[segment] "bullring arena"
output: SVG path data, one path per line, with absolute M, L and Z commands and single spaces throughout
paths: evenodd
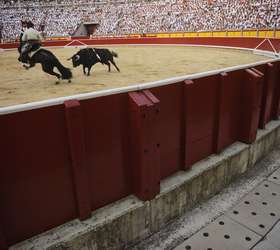
M 69 48 L 53 48 L 51 50 L 60 60 L 64 66 L 71 68 L 74 76 L 70 85 L 65 81 L 55 87 L 56 78 L 43 72 L 40 65 L 27 71 L 17 60 L 18 54 L 17 50 L 7 51 L 0 54 L 1 93 L 0 100 L 0 106 L 5 106 L 31 102 L 95 91 L 157 81 L 170 78 L 208 71 L 216 70 L 239 65 L 244 65 L 268 60 L 268 57 L 253 54 L 251 51 L 207 47 L 177 46 L 168 45 L 162 46 L 151 45 L 149 46 L 121 46 L 109 46 L 108 48 L 118 53 L 119 57 L 115 61 L 122 71 L 118 73 L 113 66 L 111 73 L 107 73 L 107 66 L 99 64 L 95 65 L 89 77 L 83 75 L 82 66 L 74 69 L 71 62 L 66 60 L 76 53 L 79 49 L 74 46 Z
M 191 175 L 190 167 L 201 172 L 196 179 L 184 177 L 177 184 L 184 196 L 184 185 L 195 185 L 187 188 L 188 192 L 198 193 L 196 180 L 204 182 L 201 191 L 208 197 L 225 185 L 223 178 L 231 179 L 239 175 L 252 165 L 274 145 L 269 136 L 261 142 L 271 146 L 257 152 L 252 148 L 253 156 L 243 156 L 248 149 L 242 145 L 231 149 L 231 144 L 237 141 L 252 144 L 257 138 L 257 128 L 265 128 L 270 121 L 278 116 L 280 97 L 278 87 L 279 60 L 268 43 L 255 54 L 254 47 L 264 39 L 230 38 L 203 38 L 199 39 L 181 38 L 125 38 L 99 40 L 78 40 L 45 43 L 45 47 L 53 52 L 65 66 L 71 68 L 71 62 L 66 60 L 77 52 L 81 43 L 94 47 L 105 47 L 118 53 L 119 57 L 115 60 L 120 69 L 120 73 L 113 68 L 111 73 L 107 72 L 107 67 L 100 64 L 94 66 L 90 76 L 84 76 L 81 67 L 72 69 L 74 77 L 71 83 L 65 81 L 55 84 L 55 78 L 42 72 L 39 64 L 33 69 L 25 70 L 17 61 L 16 44 L 4 44 L 8 49 L 1 52 L 1 106 L 2 148 L 6 153 L 3 160 L 9 167 L 5 169 L 3 177 L 8 180 L 15 169 L 21 170 L 23 166 L 31 181 L 20 181 L 21 175 L 17 176 L 12 189 L 10 183 L 2 180 L 1 185 L 9 196 L 3 197 L 5 205 L 0 214 L 10 215 L 3 217 L 7 238 L 2 238 L 2 246 L 10 245 L 34 236 L 34 240 L 29 240 L 15 245 L 11 249 L 33 248 L 46 248 L 45 242 L 39 234 L 50 228 L 44 235 L 51 246 L 67 245 L 76 250 L 87 244 L 97 244 L 97 249 L 108 249 L 112 246 L 122 250 L 122 244 L 110 240 L 110 235 L 114 235 L 130 245 L 139 237 L 148 236 L 142 231 L 146 223 L 151 223 L 148 233 L 155 232 L 174 216 L 172 208 L 178 217 L 182 200 L 174 198 L 172 192 L 173 174 L 184 170 Z M 229 165 L 232 157 L 238 159 L 233 170 L 223 177 L 215 177 L 215 166 L 225 172 L 224 160 L 213 165 L 213 173 L 204 172 L 204 163 L 200 166 L 199 161 L 212 154 L 221 152 L 230 149 Z M 111 229 L 96 240 L 83 240 L 84 234 L 89 231 L 93 238 L 104 226 L 99 224 L 105 217 L 112 216 L 104 225 Z M 153 216 L 142 201 L 156 202 L 155 196 L 158 200 Z M 42 218 L 40 222 L 28 223 L 32 216 Z M 138 224 L 132 234 L 119 235 Z M 273 127 L 269 134 L 276 138 L 277 127 Z M 148 157 L 139 152 L 143 149 L 152 151 Z M 16 157 L 12 156 L 10 151 L 16 145 Z M 70 191 L 72 177 L 76 194 Z M 83 224 L 69 221 L 79 217 Z M 151 216 L 151 222 L 141 221 L 146 216 Z M 41 208 L 33 211 L 34 201 Z M 279 41 L 275 39 L 271 41 L 277 48 Z M 127 164 L 132 164 L 134 170 L 126 169 Z M 197 194 L 193 204 L 202 198 Z M 19 197 L 14 190 L 23 190 Z M 11 131 L 17 131 L 17 137 L 12 136 Z M 129 194 L 134 194 L 141 200 L 136 200 Z M 172 203 L 166 203 L 166 199 L 175 199 Z M 115 230 L 112 222 L 117 224 L 119 230 Z M 61 229 L 53 227 L 66 223 Z M 20 205 L 22 197 L 25 201 L 24 206 Z M 22 227 L 10 227 L 11 223 Z M 48 204 L 47 210 L 40 205 Z M 74 177 L 68 176 L 70 169 Z M 88 250 L 96 248 L 88 245 Z M 119 224 L 123 220 L 129 223 Z M 134 184 L 129 183 L 131 177 Z M 94 215 L 90 218 L 91 210 Z
M 205 201 L 217 196 L 233 183 L 260 169 L 257 165 L 275 149 L 279 149 L 280 137 L 280 22 L 278 2 L 273 0 L 251 1 L 229 1 L 165 0 L 121 2 L 107 1 L 59 0 L 39 1 L 19 0 L 0 2 L 0 10 L 4 21 L 0 25 L 2 40 L 0 44 L 0 146 L 1 158 L 0 191 L 0 250 L 44 249 L 49 250 L 71 249 L 75 250 L 168 249 L 185 250 L 216 249 L 253 249 L 267 240 L 270 233 L 280 220 L 277 193 L 280 189 L 276 176 L 268 177 L 279 168 L 279 159 L 274 159 L 265 170 L 265 178 L 258 177 L 245 183 L 248 190 L 264 184 L 265 194 L 253 194 L 259 199 L 242 201 L 246 191 L 230 193 L 232 199 L 250 206 L 247 215 L 240 209 L 231 210 L 235 205 L 231 201 L 207 207 Z M 54 53 L 63 65 L 71 69 L 74 77 L 70 83 L 62 80 L 57 85 L 55 77 L 45 74 L 39 64 L 27 71 L 18 60 L 18 27 L 24 15 L 32 19 L 45 37 L 41 45 Z M 97 64 L 92 68 L 90 76 L 84 76 L 81 66 L 74 69 L 68 59 L 82 47 L 107 48 L 119 54 L 115 61 L 121 72 L 112 67 L 107 73 L 107 66 Z M 217 210 L 207 221 L 202 213 L 196 221 L 190 214 L 194 209 Z M 190 231 L 178 230 L 176 221 L 182 218 L 191 225 Z M 83 35 L 78 32 L 86 28 L 88 24 L 94 26 Z M 207 231 L 218 220 L 220 228 Z

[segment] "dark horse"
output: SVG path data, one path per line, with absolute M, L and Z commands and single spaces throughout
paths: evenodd
M 30 66 L 22 65 L 27 69 L 34 67 L 36 63 L 40 63 L 42 66 L 42 70 L 48 74 L 56 76 L 59 79 L 57 80 L 64 79 L 69 81 L 67 82 L 71 82 L 72 74 L 72 72 L 67 68 L 62 65 L 54 54 L 51 52 L 42 48 L 40 48 L 40 49 L 33 53 L 33 54 L 28 62 L 24 60 L 20 56 L 18 60 L 24 63 L 28 63 L 29 65 Z M 60 74 L 57 73 L 53 71 L 54 67 L 56 67 L 60 73 Z M 55 82 L 59 84 L 59 81 Z

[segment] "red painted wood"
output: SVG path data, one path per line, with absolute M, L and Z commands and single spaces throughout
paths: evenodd
M 150 135 L 149 137 L 151 152 L 149 162 L 150 166 L 150 180 L 151 190 L 150 199 L 154 198 L 156 195 L 160 193 L 160 182 L 161 178 L 160 167 L 161 163 L 160 158 L 160 134 L 158 129 L 158 125 L 160 121 L 160 100 L 149 91 L 151 90 L 144 90 L 143 93 L 148 100 L 153 104 L 149 110 L 149 119 L 150 117 L 149 126 L 149 131 Z
M 94 210 L 116 201 L 131 194 L 129 169 L 131 167 L 128 162 L 128 103 L 127 93 L 112 95 L 80 101 L 82 109 L 85 132 L 86 154 L 86 162 L 89 173 L 91 202 L 91 209 Z
M 263 93 L 262 97 L 261 110 L 259 126 L 262 129 L 264 129 L 266 124 L 271 120 L 272 114 L 272 105 L 273 97 L 275 94 L 274 89 L 276 84 L 277 74 L 276 67 L 274 64 L 270 63 L 268 64 L 255 67 L 259 70 L 264 74 L 264 78 Z
M 150 200 L 156 196 L 160 191 L 160 155 L 159 148 L 160 150 L 159 135 L 157 130 L 157 126 L 159 121 L 159 100 L 148 91 L 143 92 L 133 92 L 129 93 L 130 119 L 130 163 L 133 169 L 132 168 L 133 189 L 136 196 L 143 200 Z
M 218 153 L 219 152 L 226 147 L 238 140 L 239 127 L 240 121 L 240 114 L 242 109 L 241 104 L 241 88 L 243 80 L 243 70 L 239 70 L 234 72 L 230 72 L 225 76 L 220 76 L 222 77 L 220 85 L 221 89 L 220 90 L 220 101 L 218 102 L 220 107 L 219 124 L 219 133 L 218 144 L 216 149 Z
M 240 129 L 239 140 L 246 143 L 251 143 L 255 140 L 257 132 L 259 121 L 261 108 L 262 92 L 263 88 L 264 80 L 263 74 L 258 73 L 256 69 L 246 69 L 244 73 L 244 82 L 242 88 L 242 97 L 241 102 L 242 106 L 241 121 L 241 125 Z
M 134 182 L 138 185 L 139 198 L 150 199 L 159 192 L 159 180 L 167 177 L 183 168 L 187 169 L 194 163 L 220 150 L 239 139 L 247 143 L 254 142 L 261 112 L 265 123 L 274 118 L 278 118 L 280 107 L 280 71 L 279 62 L 275 62 L 272 66 L 261 66 L 251 70 L 230 72 L 225 76 L 214 76 L 197 79 L 192 82 L 180 83 L 154 88 L 149 91 L 143 91 L 132 98 L 126 93 L 107 96 L 80 101 L 80 106 L 73 102 L 67 109 L 69 113 L 65 117 L 65 106 L 59 105 L 0 116 L 0 148 L 2 165 L 0 179 L 0 219 L 5 241 L 8 246 L 60 225 L 79 216 L 83 218 L 88 212 L 80 212 L 97 209 L 133 193 Z M 107 44 L 126 43 L 189 43 L 254 47 L 260 40 L 254 39 L 227 39 L 223 38 L 207 39 L 202 38 L 186 39 L 150 39 L 107 39 Z M 78 170 L 79 162 L 87 169 L 89 181 L 90 210 L 87 202 L 83 203 L 85 183 L 72 181 L 75 174 L 75 181 L 85 178 L 85 172 L 72 172 L 73 162 Z M 263 82 L 267 83 L 266 102 L 262 102 Z M 102 44 L 105 40 L 91 40 L 92 44 Z M 65 45 L 68 41 L 48 43 L 55 45 Z M 81 198 L 78 215 L 77 211 L 77 197 Z M 132 159 L 128 156 L 131 149 L 135 150 Z M 138 174 L 131 175 L 131 168 Z M 69 151 L 69 140 L 72 146 Z M 130 164 L 133 159 L 135 164 Z M 137 164 L 141 165 L 140 171 Z M 132 125 L 132 131 L 128 124 Z M 2 246 L 4 241 L 0 239 Z M 141 117 L 144 113 L 146 118 Z M 78 190 L 80 196 L 76 195 Z M 147 148 L 147 152 L 142 151 Z
M 235 47 L 250 48 L 254 48 L 264 40 L 263 38 L 249 38 L 235 37 L 237 38 L 231 37 L 232 38 L 224 37 L 202 37 L 180 38 L 149 38 L 133 38 L 101 39 L 81 40 L 81 41 L 90 45 L 107 44 L 190 44 L 209 45 L 224 46 Z M 273 51 L 273 50 L 268 42 L 266 42 L 259 48 L 265 50 Z M 279 50 L 280 46 L 280 39 L 270 39 L 274 46 Z
M 186 123 L 185 127 L 186 131 L 185 133 L 186 137 L 186 167 L 190 167 L 194 163 L 214 153 L 215 151 L 215 135 L 217 107 L 219 75 L 215 75 L 213 76 L 207 77 L 193 80 L 195 84 L 185 84 L 185 101 Z
M 275 86 L 276 86 L 279 80 L 279 72 L 277 72 L 277 64 L 275 63 L 271 63 L 267 64 L 267 81 L 266 96 L 264 114 L 264 122 L 265 124 L 272 120 L 272 116 L 273 102 L 274 97 L 276 93 L 274 92 Z
M 254 48 L 264 40 L 263 38 L 227 37 L 202 37 L 180 38 L 149 38 L 111 38 L 89 39 L 79 39 L 79 41 L 89 45 L 124 44 L 186 44 L 207 45 L 224 46 L 235 47 L 250 48 Z M 57 41 L 47 41 L 43 42 L 43 46 L 64 46 L 71 42 L 71 40 L 59 40 Z M 5 44 L 0 44 L 0 48 L 8 49 L 9 48 L 14 48 L 18 47 L 18 43 L 9 43 Z M 275 48 L 279 51 L 280 47 L 280 39 L 270 39 Z M 273 51 L 273 50 L 268 42 L 266 42 L 258 49 Z
M 157 129 L 160 135 L 160 156 L 161 162 L 160 167 L 161 171 L 161 180 L 171 175 L 184 168 L 184 135 L 184 87 L 182 82 L 170 85 L 158 87 L 151 89 L 151 91 L 160 101 L 160 121 Z
M 0 249 L 3 250 L 8 250 L 8 246 L 6 240 L 2 231 L 1 226 L 0 228 Z
M 223 115 L 224 114 L 227 107 L 226 108 L 225 101 L 225 92 L 228 75 L 227 73 L 224 73 L 220 74 L 220 77 L 218 85 L 217 101 L 217 105 L 216 109 L 217 109 L 215 122 L 215 126 L 214 131 L 215 129 L 214 136 L 214 153 L 218 153 L 222 150 L 224 146 L 222 141 L 223 139 L 223 131 L 222 129 L 224 124 L 222 123 L 224 122 Z
M 191 163 L 188 162 L 189 158 L 190 158 L 189 155 L 190 149 L 188 148 L 192 146 L 191 145 L 187 145 L 188 138 L 187 137 L 189 136 L 186 127 L 188 122 L 187 119 L 188 114 L 187 111 L 187 102 L 188 94 L 190 93 L 194 83 L 193 80 L 185 80 L 184 83 L 184 94 L 183 99 L 184 97 L 183 108 L 183 132 L 182 134 L 184 139 L 183 142 L 184 155 L 183 160 L 183 166 L 184 170 L 187 170 L 191 168 Z
M 9 246 L 60 225 L 77 217 L 71 171 L 67 139 L 67 129 L 65 125 L 64 105 L 57 105 L 50 107 L 37 109 L 0 116 L 0 144 L 1 158 L 0 193 L 0 216 L 1 226 L 8 245 Z
M 75 100 L 69 100 L 64 103 L 68 135 L 69 146 L 71 154 L 71 163 L 76 202 L 78 213 L 79 219 L 83 220 L 90 217 L 91 212 L 91 208 L 89 182 L 87 166 L 86 166 L 84 128 L 83 122 L 82 111 L 79 101 Z
M 275 74 L 277 78 L 275 82 L 275 85 L 273 90 L 274 94 L 273 96 L 272 105 L 271 118 L 275 120 L 277 120 L 279 119 L 280 111 L 280 83 L 279 85 L 280 77 L 280 62 L 276 62 L 274 63 L 276 70 L 275 68 L 276 73 Z

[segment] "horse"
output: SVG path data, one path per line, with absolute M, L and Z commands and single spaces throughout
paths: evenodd
M 23 63 L 29 64 L 29 66 L 25 65 L 22 65 L 27 69 L 34 67 L 36 63 L 40 63 L 43 71 L 51 75 L 52 75 L 56 76 L 58 80 L 57 79 L 56 84 L 58 84 L 60 79 L 64 80 L 68 80 L 68 82 L 71 82 L 72 74 L 71 70 L 68 68 L 64 67 L 53 53 L 45 49 L 41 48 L 34 52 L 32 52 L 32 56 L 31 56 L 29 61 L 25 60 L 21 58 L 21 56 L 17 59 Z M 57 73 L 53 71 L 54 67 L 56 67 L 60 73 L 60 74 Z

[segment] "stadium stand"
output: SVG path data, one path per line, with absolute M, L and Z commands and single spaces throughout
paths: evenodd
M 76 28 L 79 23 L 86 19 L 100 24 L 96 34 L 101 36 L 131 34 L 138 34 L 158 32 L 193 31 L 234 30 L 273 28 L 280 28 L 280 0 L 170 0 L 131 1 L 123 0 L 116 1 L 96 0 L 38 0 L 34 1 L 26 0 L 6 0 L 0 2 L 0 10 L 1 20 L 3 27 L 2 35 L 4 40 L 16 39 L 19 33 L 21 19 L 27 19 L 32 20 L 37 28 L 44 24 L 46 36 L 69 36 Z

